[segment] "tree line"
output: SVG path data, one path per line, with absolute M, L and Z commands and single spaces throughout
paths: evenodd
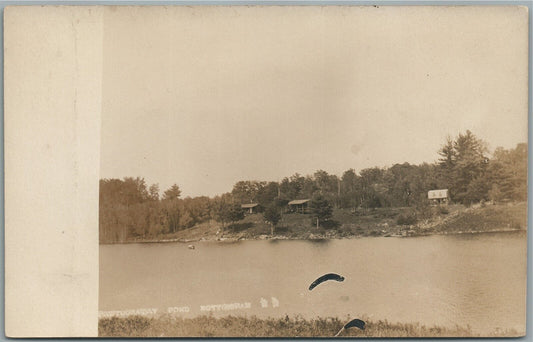
M 486 143 L 467 130 L 454 138 L 449 137 L 439 150 L 437 162 L 417 165 L 405 163 L 382 168 L 375 167 L 363 169 L 358 173 L 353 169 L 346 170 L 341 177 L 319 170 L 313 174 L 304 176 L 297 173 L 278 182 L 252 181 L 238 181 L 230 192 L 214 197 L 203 196 L 182 198 L 179 186 L 175 184 L 161 194 L 158 184 L 147 185 L 143 178 L 105 179 L 100 180 L 100 238 L 102 242 L 116 242 L 130 239 L 153 237 L 176 232 L 212 220 L 221 223 L 222 228 L 243 218 L 243 211 L 239 205 L 246 203 L 258 203 L 259 211 L 264 211 L 265 219 L 275 225 L 279 220 L 278 213 L 287 207 L 288 201 L 296 199 L 312 199 L 310 204 L 314 212 L 323 211 L 330 217 L 332 209 L 392 207 L 413 207 L 427 204 L 427 191 L 434 189 L 449 189 L 452 202 L 468 205 L 479 201 L 525 201 L 527 197 L 527 143 L 521 143 L 509 150 L 498 147 L 490 156 Z

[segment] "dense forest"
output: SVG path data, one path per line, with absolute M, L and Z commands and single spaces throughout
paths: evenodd
M 276 209 L 282 211 L 290 200 L 313 198 L 311 205 L 340 209 L 347 208 L 354 210 L 361 208 L 402 207 L 415 207 L 427 205 L 427 191 L 434 189 L 449 189 L 452 202 L 468 205 L 484 201 L 525 201 L 527 197 L 527 143 L 520 143 L 513 149 L 498 148 L 490 154 L 485 142 L 478 138 L 470 130 L 453 138 L 448 138 L 438 152 L 438 162 L 415 165 L 405 163 L 383 168 L 376 167 L 364 169 L 358 173 L 353 169 L 346 170 L 341 177 L 319 170 L 313 174 L 304 176 L 297 173 L 278 182 L 270 182 L 251 180 L 238 181 L 230 192 L 212 198 L 204 196 L 182 198 L 179 186 L 175 184 L 161 194 L 158 184 L 147 185 L 143 178 L 105 179 L 100 180 L 100 210 L 99 225 L 101 242 L 116 242 L 158 236 L 179 231 L 210 220 L 215 220 L 223 225 L 238 221 L 244 216 L 240 204 L 253 202 L 259 204 L 259 208 L 274 217 L 264 216 L 269 221 L 275 220 Z

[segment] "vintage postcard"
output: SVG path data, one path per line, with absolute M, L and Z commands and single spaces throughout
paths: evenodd
M 515 6 L 374 6 L 173 6 L 9 7 L 5 12 L 6 136 L 6 328 L 9 336 L 192 337 L 519 337 L 526 333 L 528 102 L 528 8 Z

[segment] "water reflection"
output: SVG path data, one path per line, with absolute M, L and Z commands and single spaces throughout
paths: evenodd
M 313 239 L 309 240 L 306 240 L 306 242 L 311 244 L 314 245 L 325 246 L 330 244 L 330 243 L 335 240 L 327 239 Z

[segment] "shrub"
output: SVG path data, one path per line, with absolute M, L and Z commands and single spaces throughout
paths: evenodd
M 406 213 L 402 213 L 398 215 L 397 222 L 398 225 L 411 225 L 416 223 L 417 221 L 417 216 L 415 212 L 410 212 Z
M 328 220 L 320 223 L 324 229 L 336 229 L 340 227 L 340 223 L 338 221 L 334 220 Z

